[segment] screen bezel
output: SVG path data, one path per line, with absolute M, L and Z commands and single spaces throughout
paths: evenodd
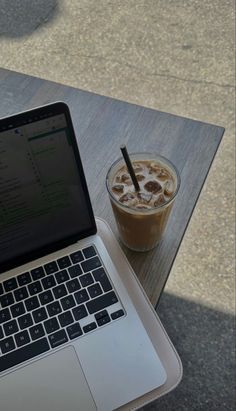
M 70 131 L 72 145 L 79 174 L 81 178 L 81 183 L 84 194 L 90 220 L 91 224 L 87 229 L 66 237 L 61 240 L 51 243 L 32 251 L 29 253 L 25 253 L 12 259 L 0 264 L 0 274 L 6 271 L 56 251 L 74 243 L 83 238 L 96 234 L 97 230 L 96 224 L 91 202 L 85 177 L 77 142 L 73 125 L 68 105 L 63 102 L 55 102 L 26 111 L 7 117 L 0 119 L 0 132 L 8 130 L 46 118 L 49 118 L 59 114 L 65 114 L 67 124 Z

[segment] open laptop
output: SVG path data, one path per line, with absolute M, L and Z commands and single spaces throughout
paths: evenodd
M 0 407 L 1 411 L 23 410 L 28 411 L 111 411 L 164 384 L 166 373 L 113 263 L 97 231 L 81 161 L 68 107 L 65 103 L 58 102 L 9 117 L 0 120 Z

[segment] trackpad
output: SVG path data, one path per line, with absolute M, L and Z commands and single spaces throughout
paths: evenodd
M 73 347 L 68 347 L 39 360 L 34 362 L 11 373 L 0 379 L 0 399 L 1 409 L 5 411 L 19 410 L 30 411 L 43 411 L 47 410 L 54 411 L 93 411 L 97 410 L 82 369 Z

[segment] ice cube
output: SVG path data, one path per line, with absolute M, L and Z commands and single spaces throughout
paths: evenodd
M 160 165 L 156 164 L 158 163 L 153 162 L 151 164 L 150 162 L 149 169 L 150 170 L 149 173 L 152 174 L 154 172 L 159 172 L 161 169 Z
M 118 194 L 121 193 L 123 193 L 124 189 L 124 186 L 121 184 L 117 184 L 112 187 L 112 191 L 113 191 Z
M 121 175 L 120 178 L 120 182 L 127 185 L 131 185 L 132 183 L 132 181 L 129 174 L 125 173 Z
M 118 176 L 116 176 L 115 180 L 117 183 L 121 183 L 122 182 L 121 177 L 119 174 Z
M 164 188 L 164 194 L 169 197 L 173 195 L 174 193 L 174 185 L 172 180 L 169 180 L 165 183 Z
M 161 193 L 155 201 L 154 203 L 154 207 L 157 207 L 163 205 L 165 202 L 165 198 L 163 194 Z
M 162 188 L 160 184 L 155 180 L 151 180 L 153 181 L 148 181 L 144 186 L 144 187 L 147 191 L 152 193 L 155 194 L 162 190 Z
M 136 174 L 136 177 L 138 181 L 141 181 L 145 179 L 145 176 L 141 174 Z
M 143 167 L 138 163 L 133 163 L 133 168 L 135 173 L 137 173 L 143 170 Z
M 125 203 L 130 202 L 135 199 L 135 195 L 129 192 L 125 194 L 119 198 L 119 200 L 121 203 Z
M 138 199 L 141 200 L 141 203 L 146 204 L 150 202 L 152 198 L 152 194 L 145 193 L 141 192 L 139 192 L 138 195 Z
M 125 173 L 121 175 L 121 181 L 124 182 L 125 182 L 130 179 L 130 176 L 127 174 Z
M 168 172 L 166 172 L 168 171 L 162 168 L 160 168 L 158 172 L 157 170 L 157 177 L 161 180 L 165 180 L 169 178 L 170 176 Z
M 135 208 L 140 209 L 150 209 L 151 207 L 147 205 L 143 204 L 136 204 Z

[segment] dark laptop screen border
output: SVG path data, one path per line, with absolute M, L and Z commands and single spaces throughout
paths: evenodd
M 96 233 L 97 229 L 94 215 L 91 203 L 86 181 L 81 160 L 69 109 L 66 103 L 62 102 L 53 103 L 7 117 L 0 119 L 0 132 L 12 129 L 20 126 L 32 122 L 52 117 L 58 114 L 65 114 L 66 120 L 71 136 L 71 141 L 79 174 L 81 178 L 81 183 L 84 194 L 88 212 L 90 224 L 87 229 L 81 231 L 75 234 L 68 236 L 62 240 L 56 241 L 41 247 L 26 254 L 23 254 L 0 264 L 0 273 L 1 273 L 41 257 L 65 247 L 83 238 L 87 237 Z

